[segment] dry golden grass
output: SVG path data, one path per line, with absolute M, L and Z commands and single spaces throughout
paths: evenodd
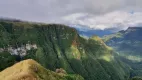
M 31 59 L 27 59 L 29 60 L 20 61 L 22 62 L 17 63 L 11 67 L 8 68 L 1 72 L 0 73 L 0 80 L 65 80 L 64 75 L 61 75 L 49 70 L 48 70 L 44 68 L 39 64 L 33 60 Z
M 13 66 L 8 68 L 1 72 L 0 73 L 0 80 L 36 80 L 36 76 L 35 76 L 30 68 L 31 68 L 31 65 L 35 65 L 36 63 L 36 62 L 30 59 L 28 60 L 26 60 L 19 63 L 17 63 Z

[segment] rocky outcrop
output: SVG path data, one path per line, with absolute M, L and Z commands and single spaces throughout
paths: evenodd
M 22 45 L 19 47 L 15 47 L 9 46 L 6 48 L 0 48 L 0 52 L 3 53 L 1 52 L 7 51 L 12 55 L 18 55 L 22 57 L 27 55 L 28 54 L 27 50 L 28 51 L 32 49 L 37 49 L 37 45 L 35 44 L 25 44 L 27 45 Z

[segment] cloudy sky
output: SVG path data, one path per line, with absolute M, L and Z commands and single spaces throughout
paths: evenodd
M 100 29 L 102 30 L 110 28 L 125 29 L 130 26 L 140 26 L 142 22 L 142 0 L 0 0 L 0 16 L 3 17 L 15 18 L 24 20 L 40 22 L 51 23 L 59 23 L 71 25 L 83 25 L 83 27 L 88 27 L 94 29 Z

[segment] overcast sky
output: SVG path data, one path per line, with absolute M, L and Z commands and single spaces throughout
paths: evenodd
M 3 17 L 15 18 L 24 20 L 41 22 L 52 23 L 59 23 L 73 25 L 81 25 L 95 29 L 101 29 L 114 28 L 125 29 L 130 26 L 134 26 L 141 25 L 142 21 L 142 0 L 0 0 L 0 16 Z

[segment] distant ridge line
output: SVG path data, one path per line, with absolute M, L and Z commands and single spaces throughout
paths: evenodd
M 128 29 L 142 29 L 142 27 L 128 27 Z

